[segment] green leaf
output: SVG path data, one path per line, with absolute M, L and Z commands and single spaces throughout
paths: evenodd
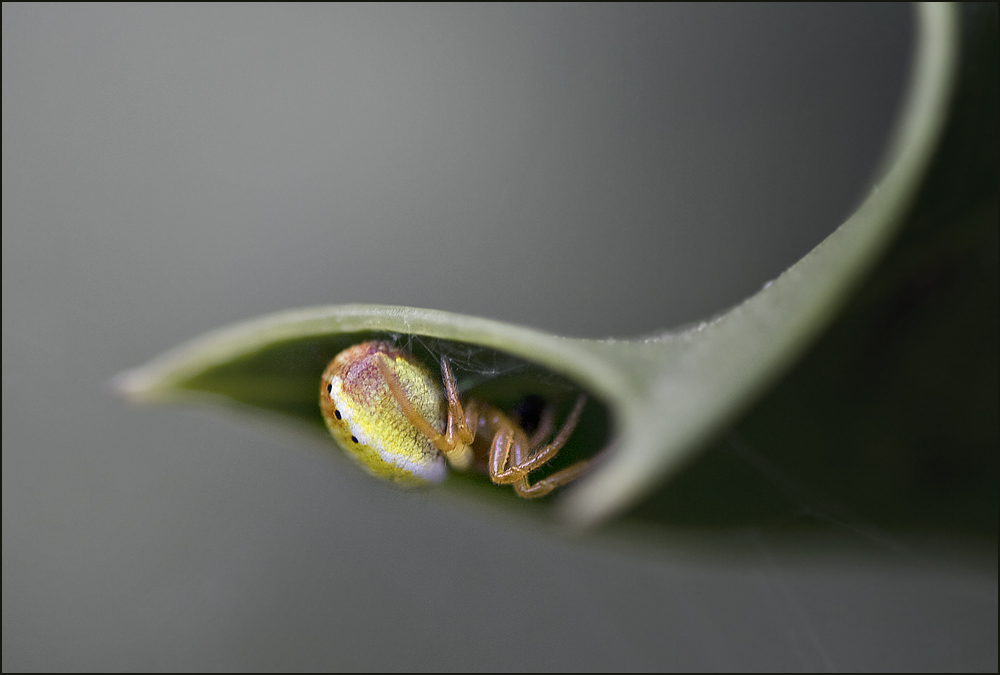
M 595 470 L 562 493 L 555 502 L 562 516 L 579 525 L 593 525 L 634 507 L 684 469 L 694 467 L 693 458 L 750 409 L 807 352 L 854 296 L 900 232 L 918 196 L 945 127 L 957 71 L 960 17 L 953 6 L 922 6 L 914 74 L 904 111 L 881 176 L 857 211 L 819 246 L 754 296 L 726 312 L 697 325 L 632 340 L 589 340 L 565 338 L 500 322 L 432 310 L 369 305 L 306 308 L 263 317 L 213 332 L 117 378 L 117 389 L 138 402 L 197 399 L 238 404 L 249 411 L 322 428 L 317 403 L 319 376 L 329 359 L 350 344 L 379 335 L 392 335 L 408 341 L 427 359 L 444 352 L 460 364 L 463 390 L 510 403 L 523 393 L 567 394 L 577 386 L 592 397 L 585 416 L 588 427 L 577 434 L 589 438 L 577 452 L 590 453 L 608 444 Z M 656 508 L 638 512 L 658 520 L 671 509 Z

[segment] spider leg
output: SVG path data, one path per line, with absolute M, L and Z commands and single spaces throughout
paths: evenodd
M 529 445 L 533 450 L 539 448 L 543 443 L 547 437 L 551 434 L 554 427 L 554 411 L 552 405 L 546 405 L 542 412 L 541 418 L 537 429 L 529 441 Z
M 448 417 L 447 434 L 449 438 L 456 438 L 465 445 L 470 445 L 475 439 L 476 426 L 475 403 L 469 402 L 464 410 L 460 401 L 456 381 L 447 359 L 442 356 L 440 362 L 443 382 L 445 386 L 449 412 Z
M 519 433 L 509 424 L 496 432 L 490 453 L 490 475 L 493 482 L 500 484 L 510 484 L 526 478 L 527 474 L 548 462 L 557 454 L 569 439 L 579 421 L 587 398 L 580 394 L 572 411 L 552 442 L 540 448 L 531 449 L 523 432 Z
M 514 490 L 521 498 L 538 498 L 546 495 L 554 489 L 571 482 L 583 475 L 588 470 L 591 460 L 582 460 L 551 475 L 541 479 L 530 485 L 526 474 L 513 483 Z
M 469 430 L 465 414 L 458 399 L 457 388 L 449 366 L 445 372 L 445 385 L 448 392 L 449 410 L 446 435 L 441 434 L 415 409 L 403 390 L 396 376 L 380 358 L 376 363 L 388 386 L 393 397 L 408 420 L 442 452 L 456 469 L 465 470 L 471 465 L 473 454 L 469 444 L 475 433 Z M 460 421 L 457 425 L 452 421 L 456 418 Z M 446 361 L 442 357 L 442 364 L 446 365 Z

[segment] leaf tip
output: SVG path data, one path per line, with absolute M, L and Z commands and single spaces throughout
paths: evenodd
M 162 388 L 157 386 L 153 380 L 144 369 L 139 368 L 118 373 L 107 381 L 106 387 L 116 395 L 131 402 L 138 403 L 147 403 L 164 399 Z

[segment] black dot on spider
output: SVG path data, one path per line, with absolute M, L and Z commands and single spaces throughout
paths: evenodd
M 329 383 L 327 389 L 328 393 L 332 394 L 332 382 L 330 385 Z
M 352 435 L 351 438 L 351 439 L 354 443 L 358 443 L 359 442 L 357 438 L 356 437 Z
M 335 417 L 339 420 L 342 419 L 342 416 L 338 409 L 335 409 L 334 412 Z

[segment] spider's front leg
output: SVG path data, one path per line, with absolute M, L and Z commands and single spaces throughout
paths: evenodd
M 471 446 L 474 441 L 478 424 L 478 415 L 475 400 L 469 400 L 463 408 L 459 398 L 457 384 L 448 360 L 442 356 L 440 361 L 442 376 L 446 391 L 446 396 L 448 403 L 448 417 L 446 429 L 446 439 L 454 446 L 453 450 L 443 450 L 451 463 L 458 470 L 467 470 L 471 466 L 474 456 Z
M 490 448 L 489 469 L 491 480 L 496 484 L 511 484 L 518 495 L 524 498 L 536 498 L 544 496 L 556 488 L 575 480 L 585 473 L 589 465 L 589 460 L 583 460 L 546 477 L 532 484 L 528 483 L 528 474 L 554 458 L 569 439 L 579 421 L 586 399 L 585 395 L 579 395 L 573 410 L 551 443 L 538 448 L 545 435 L 536 434 L 530 442 L 522 429 L 504 416 L 499 414 L 491 416 L 495 434 Z
M 473 455 L 471 445 L 475 439 L 477 414 L 473 401 L 463 408 L 459 399 L 457 385 L 449 364 L 446 358 L 442 357 L 441 362 L 443 381 L 445 385 L 448 408 L 448 417 L 444 435 L 439 432 L 415 409 L 403 390 L 395 374 L 390 371 L 386 363 L 380 359 L 376 363 L 394 398 L 407 419 L 429 439 L 446 457 L 451 465 L 462 471 L 466 470 L 472 465 Z

